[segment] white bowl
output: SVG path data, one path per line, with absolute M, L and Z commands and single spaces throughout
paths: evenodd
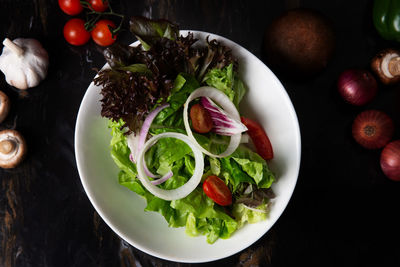
M 118 183 L 117 175 L 119 170 L 111 158 L 109 146 L 111 137 L 107 124 L 107 119 L 100 117 L 101 103 L 100 88 L 91 83 L 82 101 L 78 114 L 75 133 L 75 150 L 78 169 L 83 186 L 91 202 L 104 221 L 122 238 L 135 247 L 153 256 L 172 261 L 194 263 L 211 261 L 230 256 L 248 247 L 264 235 L 272 227 L 284 210 L 290 199 L 296 184 L 300 165 L 301 145 L 299 125 L 294 108 L 283 86 L 273 73 L 255 56 L 239 45 L 227 39 L 217 35 L 198 31 L 192 31 L 198 39 L 203 40 L 209 35 L 211 39 L 215 38 L 231 48 L 239 61 L 239 74 L 247 86 L 248 91 L 241 105 L 241 113 L 255 119 L 265 127 L 274 149 L 274 159 L 270 161 L 269 166 L 276 174 L 278 181 L 272 186 L 276 196 L 273 203 L 268 220 L 253 224 L 248 224 L 234 233 L 231 238 L 225 240 L 219 239 L 213 244 L 208 244 L 204 236 L 194 237 L 186 236 L 184 228 L 169 228 L 161 214 L 153 212 L 144 212 L 145 200 Z M 185 35 L 188 31 L 180 31 Z

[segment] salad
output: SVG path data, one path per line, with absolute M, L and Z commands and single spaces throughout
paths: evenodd
M 266 219 L 274 196 L 270 186 L 277 180 L 266 162 L 273 157 L 272 146 L 263 128 L 254 120 L 239 115 L 239 105 L 247 90 L 237 71 L 239 62 L 234 57 L 230 48 L 215 40 L 196 40 L 191 32 L 181 37 L 178 25 L 166 20 L 152 20 L 141 17 L 131 17 L 130 30 L 141 43 L 136 48 L 117 42 L 104 50 L 104 56 L 111 68 L 100 71 L 94 80 L 95 85 L 101 86 L 101 115 L 108 119 L 112 137 L 110 144 L 112 158 L 120 170 L 118 174 L 119 183 L 144 198 L 147 204 L 144 211 L 160 212 L 170 227 L 184 227 L 187 234 L 191 236 L 205 235 L 208 243 L 213 243 L 220 238 L 228 238 L 246 223 L 255 223 Z

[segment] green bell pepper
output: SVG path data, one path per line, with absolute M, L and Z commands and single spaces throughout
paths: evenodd
M 390 40 L 394 40 L 400 42 L 400 0 L 375 0 L 373 8 L 373 22 L 375 27 L 381 36 L 385 39 Z

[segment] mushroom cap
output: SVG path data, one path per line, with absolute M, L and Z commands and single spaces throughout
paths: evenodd
M 5 169 L 10 168 L 14 168 L 23 160 L 25 156 L 27 151 L 27 147 L 26 142 L 22 135 L 18 131 L 9 129 L 7 130 L 0 131 L 0 167 Z M 3 152 L 7 149 L 8 153 Z
M 385 75 L 385 74 L 382 68 L 382 63 L 385 58 L 385 57 L 400 56 L 398 51 L 394 49 L 390 48 L 388 48 L 379 52 L 371 61 L 371 68 L 375 73 L 381 81 L 383 84 L 388 85 L 394 84 L 400 82 L 400 76 L 389 77 Z
M 10 108 L 10 102 L 8 97 L 4 92 L 0 91 L 0 123 L 2 123 L 7 116 L 9 112 Z
M 39 41 L 34 39 L 18 38 L 13 40 L 13 43 L 17 45 L 24 50 L 23 56 L 19 56 L 6 46 L 3 49 L 3 51 L 0 57 L 0 69 L 5 75 L 7 83 L 15 87 L 23 90 L 28 88 L 37 86 L 41 80 L 42 80 L 46 77 L 48 68 L 49 60 L 47 51 L 42 46 Z

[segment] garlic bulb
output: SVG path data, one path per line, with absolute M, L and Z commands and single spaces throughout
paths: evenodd
M 17 38 L 12 41 L 7 38 L 3 41 L 4 46 L 3 51 L 0 57 L 0 69 L 5 75 L 7 83 L 15 87 L 23 90 L 28 88 L 37 86 L 40 82 L 42 80 L 46 77 L 48 68 L 49 61 L 47 51 L 42 46 L 39 41 L 32 39 Z

